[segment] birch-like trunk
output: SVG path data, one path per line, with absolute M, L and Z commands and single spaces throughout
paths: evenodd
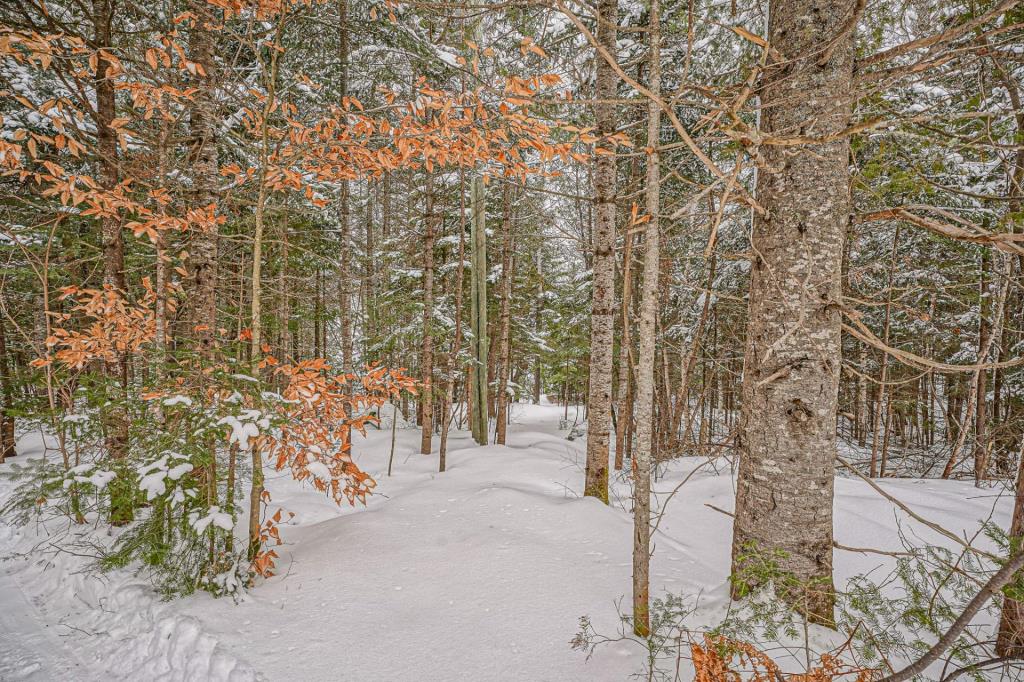
M 659 147 L 660 105 L 652 99 L 648 103 L 646 195 L 645 211 L 648 218 L 643 235 L 644 254 L 642 287 L 638 331 L 637 376 L 637 443 L 633 459 L 634 489 L 633 604 L 634 610 L 633 623 L 635 635 L 646 637 L 650 631 L 649 596 L 650 555 L 650 486 L 653 446 L 654 371 L 656 350 L 656 325 L 660 295 L 659 289 L 660 269 L 660 165 Z M 649 26 L 649 89 L 653 95 L 660 96 L 660 24 L 658 0 L 651 0 Z
M 595 51 L 596 73 L 594 110 L 597 135 L 600 139 L 595 149 L 594 170 L 594 202 L 596 206 L 593 239 L 593 281 L 591 321 L 589 381 L 587 407 L 588 419 L 586 473 L 584 494 L 608 502 L 608 478 L 615 306 L 614 285 L 615 266 L 616 162 L 606 138 L 616 132 L 615 107 L 612 101 L 616 96 L 618 79 L 613 69 L 602 56 Z M 618 15 L 617 0 L 599 0 L 596 40 L 610 55 L 615 56 Z

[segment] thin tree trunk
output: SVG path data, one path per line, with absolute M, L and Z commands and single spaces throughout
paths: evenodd
M 886 415 L 884 424 L 886 429 L 886 442 L 888 441 L 889 413 L 891 402 L 886 400 L 888 371 L 888 353 L 883 351 L 880 360 L 879 386 L 877 401 L 872 428 L 872 448 L 870 464 L 870 476 L 874 479 L 878 474 L 878 452 L 880 432 L 880 422 L 882 418 L 882 404 L 886 405 Z M 897 223 L 894 234 L 888 274 L 887 278 L 886 303 L 883 332 L 883 343 L 888 346 L 890 342 L 891 316 L 894 281 L 900 233 L 900 227 Z
M 267 94 L 262 113 L 258 162 L 258 194 L 255 208 L 250 303 L 250 325 L 252 337 L 251 370 L 252 377 L 259 377 L 263 343 L 262 320 L 262 254 L 266 204 L 268 197 L 267 176 L 270 157 L 269 118 L 275 107 L 276 89 L 281 41 L 287 17 L 287 11 L 282 11 L 279 16 L 273 42 L 270 48 L 270 62 L 266 75 Z M 248 527 L 249 535 L 248 558 L 254 560 L 260 549 L 261 506 L 263 501 L 264 481 L 262 453 L 258 445 L 254 442 L 250 450 L 252 473 Z M 233 450 L 229 477 L 233 479 L 234 459 L 235 455 Z
M 502 257 L 502 286 L 500 306 L 500 346 L 499 371 L 497 392 L 495 442 L 502 446 L 506 443 L 509 380 L 510 374 L 511 351 L 510 324 L 513 268 L 512 195 L 509 184 L 505 182 L 503 194 L 503 213 L 502 230 L 503 234 Z
M 710 315 L 712 298 L 712 289 L 714 285 L 717 261 L 716 252 L 712 251 L 709 258 L 707 278 L 701 314 L 693 333 L 693 337 L 683 365 L 680 381 L 681 401 L 681 415 L 684 431 L 682 438 L 683 448 L 687 448 L 692 439 L 693 419 L 689 404 L 689 382 L 695 368 L 699 350 L 702 346 L 702 338 L 707 321 Z M 700 414 L 702 402 L 698 407 L 697 413 Z M 700 428 L 703 429 L 703 420 Z
M 979 485 L 987 476 L 987 371 L 979 368 L 976 389 L 976 399 L 974 456 L 975 482 Z M 978 347 L 980 351 L 991 346 L 989 339 L 991 335 L 990 320 L 992 308 L 989 292 L 989 266 L 991 255 L 988 249 L 984 249 L 982 253 L 979 289 L 979 326 Z M 987 354 L 984 358 L 979 355 L 979 362 L 987 362 Z
M 460 363 L 458 357 L 462 342 L 463 300 L 466 221 L 465 182 L 464 170 L 460 169 L 460 177 L 459 192 L 460 196 L 458 266 L 456 270 L 456 284 L 454 300 L 455 314 L 455 327 L 451 350 L 448 359 L 448 375 L 443 406 L 439 450 L 439 472 L 444 472 L 446 468 L 447 444 L 452 418 L 451 414 L 454 396 L 456 370 Z
M 0 464 L 8 457 L 16 456 L 15 418 L 13 414 L 14 400 L 14 392 L 9 358 L 6 339 L 6 320 L 4 315 L 0 312 L 0 396 L 4 402 L 0 406 Z
M 614 154 L 595 152 L 594 171 L 595 216 L 593 240 L 593 271 L 589 382 L 587 408 L 588 418 L 586 476 L 584 494 L 608 503 L 608 479 L 615 302 L 615 228 L 616 166 Z M 611 101 L 616 97 L 618 80 L 613 69 L 602 56 L 596 53 L 595 112 L 596 132 L 600 145 L 612 146 L 606 139 L 616 131 L 615 108 Z M 611 55 L 615 56 L 618 15 L 617 0 L 599 0 L 597 42 Z
M 350 186 L 348 181 L 341 181 L 339 189 L 338 212 L 339 246 L 338 285 L 341 367 L 344 374 L 352 371 L 352 354 L 353 349 L 351 287 L 352 289 L 351 265 L 352 261 L 350 231 Z M 350 42 L 348 11 L 349 0 L 338 0 L 339 20 L 339 89 L 340 103 L 344 109 L 348 95 L 348 77 Z
M 542 252 L 538 249 L 536 253 L 536 266 L 537 288 L 534 304 L 534 311 L 533 328 L 534 334 L 539 336 L 542 326 L 542 312 L 544 305 L 544 289 Z M 542 391 L 542 372 L 541 355 L 539 350 L 534 359 L 533 396 L 533 404 L 540 404 Z
M 849 139 L 842 137 L 835 141 L 785 149 L 771 145 L 760 148 L 764 159 L 757 181 L 757 200 L 766 212 L 756 216 L 750 245 L 753 253 L 739 446 L 740 457 L 733 541 L 734 596 L 741 596 L 752 581 L 743 574 L 752 553 L 779 557 L 779 568 L 797 578 L 800 587 L 782 590 L 780 595 L 812 622 L 833 625 L 834 591 L 832 573 L 834 471 L 838 387 L 841 364 L 841 327 L 838 307 L 842 293 L 842 252 L 851 207 L 849 175 Z M 839 133 L 848 126 L 852 111 L 853 39 L 843 27 L 853 6 L 828 0 L 769 0 L 768 40 L 773 49 L 761 94 L 761 128 L 767 135 L 790 135 L 799 129 L 814 137 Z
M 643 239 L 644 251 L 642 290 L 638 330 L 637 377 L 637 444 L 633 460 L 634 466 L 633 627 L 635 635 L 646 637 L 650 632 L 649 593 L 650 559 L 650 490 L 653 447 L 654 369 L 656 350 L 656 321 L 659 302 L 660 259 L 660 158 L 659 153 L 660 105 L 652 99 L 648 102 L 646 195 L 645 206 L 647 221 Z M 649 90 L 656 96 L 660 96 L 660 21 L 658 0 L 651 0 L 649 11 Z
M 434 264 L 434 249 L 437 221 L 440 216 L 436 214 L 433 173 L 427 173 L 426 208 L 424 219 L 425 227 L 423 243 L 423 273 L 422 277 L 423 295 L 421 365 L 422 384 L 420 397 L 421 409 L 421 454 L 430 454 L 432 449 L 433 419 L 433 338 L 432 332 L 434 297 L 433 286 Z
M 1000 656 L 1013 656 L 1017 658 L 1024 658 L 1024 602 L 1008 595 L 1004 597 L 996 644 L 996 653 Z M 1018 552 L 1024 533 L 1024 437 L 1022 437 L 1017 474 L 1015 500 L 1009 533 L 1012 547 L 1016 547 Z
M 866 344 L 862 343 L 858 343 L 858 360 L 860 371 L 857 378 L 856 419 L 856 437 L 859 446 L 863 447 L 866 443 L 866 438 L 867 428 L 866 424 L 867 418 L 867 392 L 866 363 L 867 357 Z
M 631 285 L 632 246 L 633 242 L 632 225 L 627 224 L 624 231 L 623 263 L 622 267 L 621 328 L 619 356 L 618 407 L 618 419 L 616 425 L 616 435 L 614 461 L 615 471 L 623 468 L 626 443 L 631 417 L 631 407 L 633 399 L 631 384 L 632 366 L 630 355 L 631 344 L 630 331 L 631 324 L 630 315 L 630 305 L 632 300 Z
M 94 78 L 96 102 L 96 120 L 100 186 L 107 191 L 113 191 L 120 180 L 117 134 L 112 126 L 116 116 L 115 83 L 108 72 L 112 67 L 106 56 L 107 51 L 113 52 L 112 29 L 115 7 L 113 0 L 93 0 L 94 43 L 100 48 L 97 57 Z M 116 359 L 106 362 L 104 368 L 108 378 L 106 388 L 108 395 L 101 412 L 107 456 L 115 462 L 120 462 L 128 456 L 129 442 L 129 423 L 124 402 L 127 396 L 128 372 L 128 357 L 120 352 Z M 127 293 L 124 258 L 124 246 L 121 222 L 117 216 L 103 216 L 101 220 L 101 234 L 104 256 L 103 286 L 123 296 Z M 134 514 L 130 484 L 121 478 L 118 464 L 114 464 L 118 477 L 110 486 L 110 517 L 112 525 L 125 525 L 133 520 Z
M 471 193 L 471 240 L 472 244 L 471 261 L 471 323 L 473 335 L 473 351 L 474 360 L 471 379 L 471 428 L 474 439 L 479 445 L 486 445 L 488 441 L 488 418 L 487 413 L 488 395 L 487 373 L 488 361 L 487 308 L 486 275 L 487 270 L 485 221 L 486 217 L 485 195 L 482 180 L 478 177 L 473 179 Z
M 942 478 L 946 479 L 950 477 L 960 460 L 960 453 L 965 444 L 970 424 L 974 418 L 978 407 L 979 385 L 981 383 L 983 370 L 979 368 L 972 372 L 966 398 L 967 402 L 965 415 L 959 426 L 956 441 L 951 450 L 950 456 L 943 471 Z M 1009 288 L 1010 263 L 1007 259 L 1003 281 L 1000 287 L 999 299 L 996 308 L 999 313 L 995 327 L 1000 330 L 1002 324 L 1001 313 Z M 977 362 L 982 365 L 990 355 L 993 343 L 998 334 L 989 334 L 985 340 L 984 346 L 979 346 L 977 356 Z M 976 481 L 979 472 L 975 471 Z M 983 340 L 979 334 L 979 341 Z

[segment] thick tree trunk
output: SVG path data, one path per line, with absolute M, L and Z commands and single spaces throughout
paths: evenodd
M 584 494 L 608 502 L 608 479 L 615 302 L 614 279 L 616 167 L 614 154 L 595 152 L 594 190 L 596 203 L 593 240 L 593 283 L 591 320 L 586 477 Z M 596 133 L 605 152 L 611 151 L 606 138 L 616 131 L 615 108 L 611 101 L 617 93 L 617 75 L 601 55 L 595 53 L 596 67 L 595 100 Z M 611 55 L 615 55 L 618 14 L 617 0 L 599 0 L 597 42 Z
M 793 575 L 802 585 L 780 595 L 813 622 L 832 625 L 834 601 L 832 570 L 834 468 L 838 385 L 841 363 L 840 320 L 842 252 L 851 206 L 849 184 L 849 141 L 845 139 L 799 147 L 763 146 L 764 163 L 759 170 L 757 197 L 766 214 L 756 216 L 752 237 L 752 264 L 739 448 L 740 456 L 733 543 L 734 596 L 740 596 L 751 581 L 744 573 L 752 552 L 777 558 L 780 569 Z M 850 122 L 854 40 L 845 27 L 852 5 L 824 0 L 770 0 L 768 38 L 774 51 L 760 96 L 763 135 L 820 137 L 841 132 Z
M 656 322 L 659 304 L 660 256 L 660 158 L 659 153 L 660 105 L 652 100 L 648 102 L 646 192 L 645 211 L 648 218 L 643 235 L 644 254 L 642 289 L 638 330 L 637 377 L 637 444 L 633 460 L 634 468 L 633 626 L 635 635 L 646 637 L 650 632 L 649 595 L 650 556 L 650 491 L 653 448 L 654 368 L 656 349 Z M 660 21 L 658 0 L 651 0 L 649 18 L 649 90 L 656 96 L 660 95 Z
M 190 57 L 200 68 L 190 83 L 195 89 L 190 105 L 190 160 L 192 171 L 192 206 L 205 214 L 201 223 L 192 227 L 189 249 L 191 277 L 187 284 L 187 300 L 191 308 L 188 313 L 188 345 L 206 365 L 212 366 L 216 348 L 218 274 L 218 256 L 217 189 L 220 181 L 217 154 L 217 120 L 214 27 L 216 23 L 211 16 L 213 8 L 202 0 L 191 0 L 189 8 L 196 18 L 189 36 Z M 208 506 L 217 505 L 218 489 L 217 459 L 212 457 L 208 465 L 198 472 Z M 208 561 L 213 562 L 216 548 L 211 534 Z M 197 382 L 205 382 L 205 373 L 196 372 Z

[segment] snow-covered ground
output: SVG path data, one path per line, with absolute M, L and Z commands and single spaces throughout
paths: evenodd
M 0 556 L 15 558 L 0 565 L 0 680 L 252 680 L 353 681 L 624 680 L 641 669 L 644 653 L 636 643 L 623 641 L 599 647 L 590 659 L 568 645 L 585 614 L 598 632 L 615 636 L 630 595 L 632 527 L 626 483 L 619 481 L 610 507 L 581 497 L 583 444 L 559 430 L 560 406 L 515 405 L 508 446 L 476 447 L 465 432 L 452 435 L 446 474 L 436 474 L 437 456 L 418 455 L 419 430 L 398 428 L 393 477 L 386 476 L 390 431 L 372 431 L 366 441 L 356 443 L 358 463 L 376 478 L 379 492 L 365 508 L 339 509 L 316 491 L 268 471 L 273 504 L 296 514 L 283 529 L 279 575 L 257 585 L 238 603 L 201 594 L 173 602 L 159 602 L 143 579 L 122 571 L 99 577 L 81 572 L 85 558 L 51 552 L 20 558 L 30 547 L 50 548 L 35 528 L 16 529 L 0 525 Z M 730 511 L 733 504 L 733 479 L 725 463 L 700 468 L 671 498 L 654 540 L 652 591 L 656 597 L 668 592 L 700 599 L 702 617 L 711 618 L 726 605 L 731 529 Z M 844 546 L 900 550 L 900 531 L 925 543 L 942 544 L 940 535 L 912 521 L 861 481 L 837 480 L 836 540 Z M 902 480 L 884 482 L 883 487 L 923 516 L 955 532 L 973 534 L 985 518 L 1006 526 L 1011 500 L 961 482 Z M 836 584 L 894 561 L 884 555 L 836 551 Z M 700 462 L 676 462 L 654 488 L 663 502 Z M 11 485 L 0 481 L 0 497 Z

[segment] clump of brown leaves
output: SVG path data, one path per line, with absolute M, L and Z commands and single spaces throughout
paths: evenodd
M 822 654 L 814 667 L 803 673 L 784 673 L 771 657 L 751 644 L 719 635 L 704 634 L 702 642 L 690 642 L 691 656 L 695 671 L 694 682 L 740 682 L 744 680 L 751 682 L 870 682 L 876 672 L 872 669 L 853 666 L 843 661 L 839 650 Z

